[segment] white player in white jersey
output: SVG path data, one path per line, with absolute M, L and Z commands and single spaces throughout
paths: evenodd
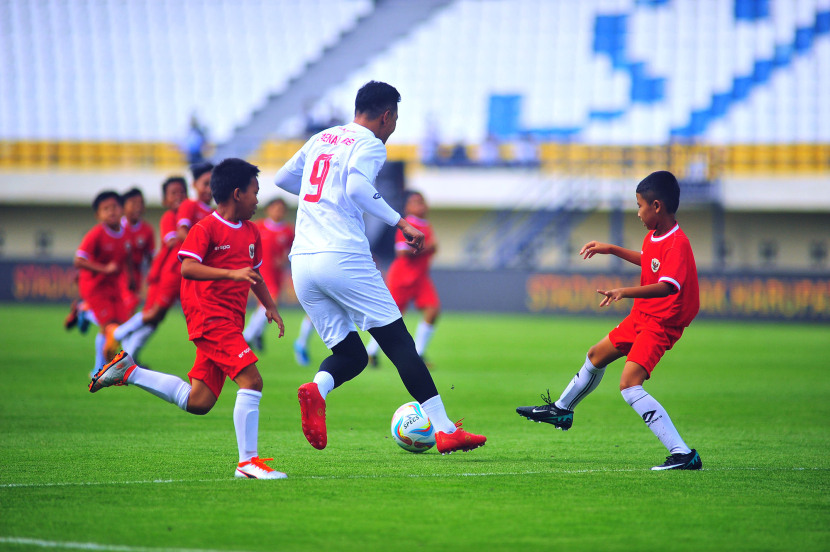
M 291 255 L 293 281 L 297 297 L 332 354 L 323 361 L 312 383 L 303 384 L 298 390 L 304 435 L 313 447 L 322 449 L 326 447 L 325 398 L 330 391 L 358 375 L 368 365 L 368 356 L 355 327 L 369 331 L 398 370 L 404 385 L 415 400 L 419 402 L 436 429 L 436 446 L 442 454 L 477 448 L 485 443 L 486 437 L 469 433 L 449 419 L 431 376 L 415 348 L 414 341 L 404 325 L 400 312 L 373 261 L 364 231 L 363 212 L 368 213 L 401 230 L 411 247 L 421 250 L 424 236 L 389 206 L 374 187 L 375 178 L 386 160 L 385 142 L 395 130 L 400 96 L 395 88 L 385 83 L 370 81 L 358 91 L 355 104 L 355 118 L 352 123 L 328 129 L 312 137 L 276 175 L 276 185 L 300 198 Z

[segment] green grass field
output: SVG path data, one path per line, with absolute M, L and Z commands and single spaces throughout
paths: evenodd
M 47 545 L 103 550 L 192 549 L 252 551 L 283 550 L 511 550 L 549 548 L 564 550 L 830 550 L 830 333 L 827 326 L 697 321 L 662 361 L 646 388 L 666 407 L 685 440 L 702 454 L 703 472 L 649 472 L 666 451 L 619 394 L 620 363 L 611 366 L 601 387 L 577 408 L 574 428 L 565 434 L 546 425 L 529 423 L 515 414 L 515 406 L 540 403 L 539 394 L 549 387 L 556 396 L 583 362 L 585 351 L 611 328 L 617 320 L 521 316 L 445 315 L 430 350 L 436 382 L 451 417 L 465 417 L 465 428 L 488 435 L 487 446 L 466 454 L 410 454 L 396 447 L 389 433 L 391 414 L 410 399 L 389 361 L 332 393 L 328 402 L 329 446 L 323 451 L 312 450 L 301 433 L 296 387 L 311 379 L 314 369 L 295 366 L 290 345 L 299 325 L 300 311 L 284 311 L 289 337 L 279 342 L 271 332 L 259 365 L 265 384 L 260 423 L 260 456 L 276 458 L 272 465 L 290 475 L 285 481 L 234 480 L 236 446 L 231 418 L 236 386 L 229 381 L 214 411 L 204 417 L 192 416 L 136 388 L 110 388 L 93 395 L 87 391 L 93 336 L 63 331 L 63 308 L 0 306 L 0 550 L 34 550 Z M 185 376 L 195 357 L 180 313 L 170 317 L 145 350 L 144 361 L 153 369 Z M 327 351 L 316 337 L 312 351 L 317 363 Z

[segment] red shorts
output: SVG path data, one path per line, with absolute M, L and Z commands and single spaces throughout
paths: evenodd
M 180 298 L 181 282 L 181 274 L 170 273 L 172 274 L 166 274 L 156 283 L 150 284 L 147 291 L 147 296 L 144 307 L 145 312 L 157 305 L 164 309 L 168 309 Z
M 671 349 L 681 336 L 685 328 L 677 326 L 664 326 L 651 316 L 637 312 L 633 312 L 607 335 L 614 347 L 627 355 L 627 360 L 639 364 L 648 372 L 649 379 L 654 368 L 666 351 Z
M 213 321 L 203 329 L 202 336 L 192 340 L 197 349 L 196 359 L 193 367 L 188 374 L 190 380 L 197 379 L 203 381 L 217 398 L 220 394 L 226 377 L 233 379 L 246 367 L 259 361 L 245 340 L 240 329 L 231 320 L 219 319 Z
M 424 275 L 408 285 L 398 285 L 393 282 L 389 282 L 388 286 L 391 294 L 400 311 L 403 313 L 410 302 L 414 301 L 416 308 L 421 309 L 431 307 L 436 308 L 440 307 L 440 300 L 434 285 L 431 279 L 428 275 Z
M 82 294 L 82 297 L 87 306 L 93 313 L 97 322 L 102 329 L 109 323 L 123 323 L 131 316 L 132 312 L 128 310 L 124 298 L 124 290 L 119 288 L 117 289 L 112 289 L 104 287 L 99 287 L 92 293 Z

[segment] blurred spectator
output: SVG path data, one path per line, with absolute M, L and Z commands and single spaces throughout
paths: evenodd
M 439 160 L 439 132 L 437 124 L 433 116 L 431 114 L 427 116 L 425 127 L 426 131 L 420 146 L 420 158 L 423 164 L 436 164 Z
M 514 157 L 514 163 L 519 166 L 539 166 L 539 150 L 537 142 L 531 133 L 525 132 L 520 135 L 519 139 L 515 141 L 513 145 Z
M 478 161 L 481 165 L 488 166 L 492 166 L 501 163 L 499 147 L 499 143 L 496 137 L 492 134 L 488 134 L 488 135 L 484 142 L 479 146 L 478 153 Z
M 189 127 L 185 141 L 184 148 L 189 164 L 194 164 L 204 162 L 204 153 L 207 143 L 207 131 L 199 122 L 195 114 L 192 114 Z
M 460 142 L 453 146 L 448 162 L 451 164 L 463 165 L 469 163 L 469 159 L 467 154 L 465 145 L 461 142 Z

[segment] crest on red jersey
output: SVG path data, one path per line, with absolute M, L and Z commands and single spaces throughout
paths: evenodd
M 249 247 L 249 255 L 252 260 L 254 257 L 255 252 L 255 248 L 254 244 L 250 244 Z
M 658 259 L 654 258 L 653 258 L 651 262 L 651 268 L 654 273 L 658 272 L 658 271 L 660 267 L 660 263 Z

